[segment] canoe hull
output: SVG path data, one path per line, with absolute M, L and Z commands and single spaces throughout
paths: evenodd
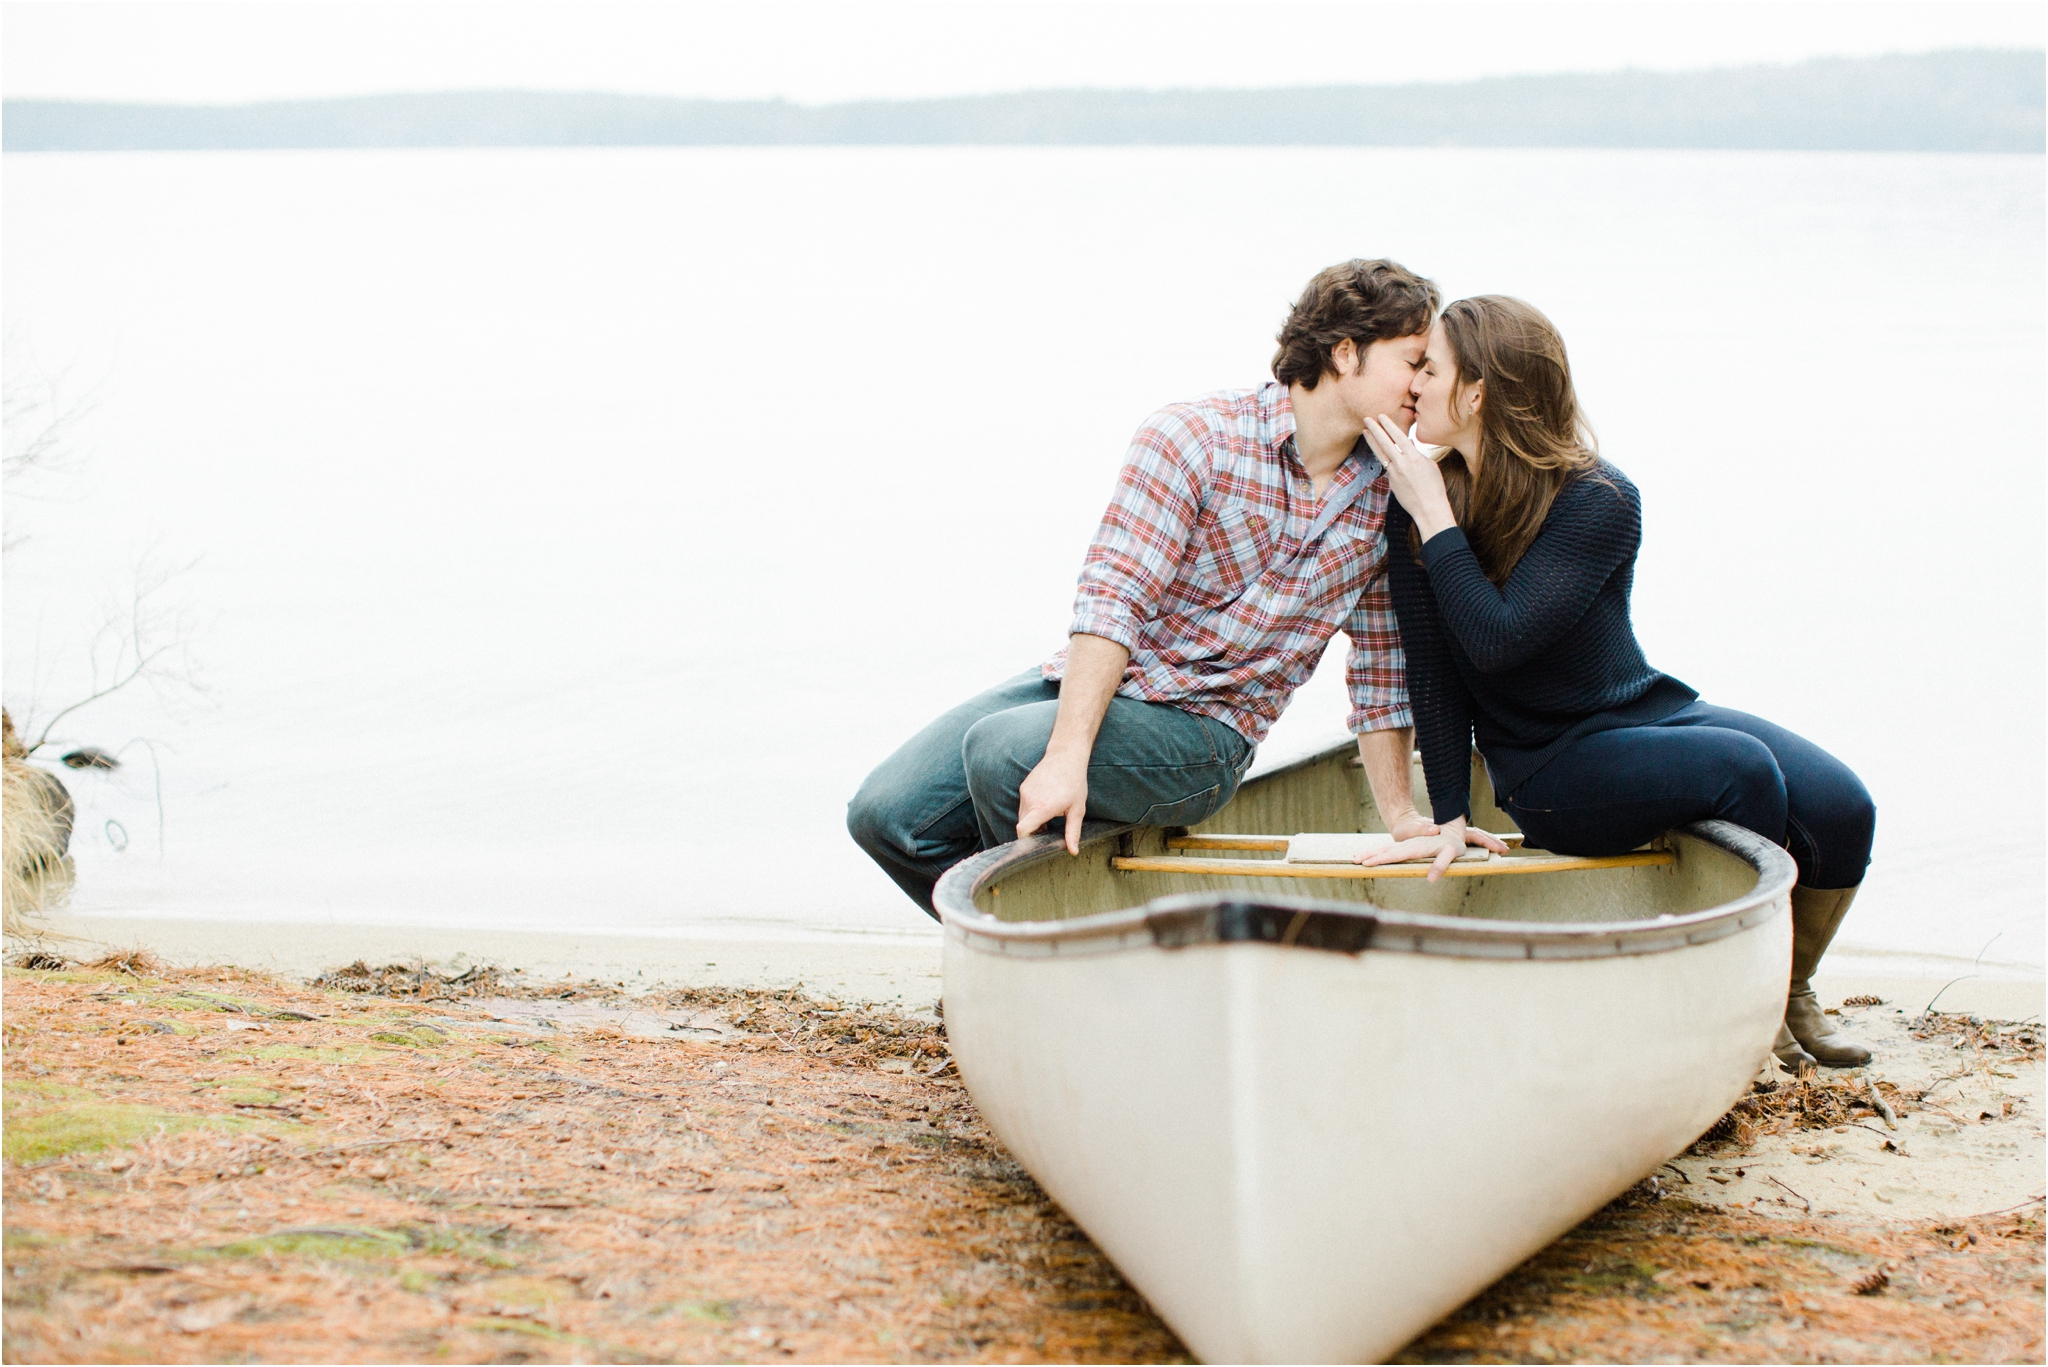
M 1044 837 L 987 852 L 947 873 L 935 897 L 945 928 L 945 1015 L 952 1056 L 991 1129 L 1198 1355 L 1208 1361 L 1379 1361 L 1683 1149 L 1740 1098 L 1776 1036 L 1790 969 L 1792 863 L 1779 847 L 1723 822 L 1671 832 L 1656 866 L 1510 876 L 1334 882 L 1223 874 L 1195 859 L 1172 872 L 1173 831 L 1090 825 L 1078 860 Z M 1252 779 L 1210 826 L 1246 835 L 1384 829 L 1346 744 Z M 1475 760 L 1474 813 L 1507 830 Z
M 1782 916 L 1682 953 L 1551 962 L 1318 952 L 1246 942 L 1038 957 L 991 952 L 949 933 L 945 963 L 948 1040 L 977 1104 L 999 1137 L 1202 1359 L 1210 1361 L 1379 1361 L 1689 1144 L 1739 1097 L 1777 1029 L 1790 953 L 1789 918 Z

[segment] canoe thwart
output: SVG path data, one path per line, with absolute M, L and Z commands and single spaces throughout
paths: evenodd
M 1282 836 L 1215 833 L 1217 834 L 1188 834 L 1169 837 L 1165 842 L 1168 849 L 1245 851 L 1285 853 L 1289 847 L 1289 838 Z
M 1192 833 L 1169 836 L 1164 843 L 1169 850 L 1189 850 L 1287 853 L 1293 862 L 1348 862 L 1360 850 L 1355 850 L 1327 860 L 1317 855 L 1305 860 L 1299 852 L 1301 841 L 1345 841 L 1378 842 L 1360 848 L 1375 848 L 1390 838 L 1382 833 L 1306 833 L 1290 837 L 1258 834 Z M 1523 833 L 1516 831 L 1494 833 L 1496 837 L 1512 849 L 1523 844 Z M 1476 856 L 1483 856 L 1484 851 L 1472 846 Z

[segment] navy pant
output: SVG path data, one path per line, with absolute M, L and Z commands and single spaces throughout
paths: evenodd
M 1044 756 L 1058 708 L 1059 687 L 1034 668 L 959 705 L 932 722 L 875 769 L 848 805 L 848 828 L 854 839 L 917 904 L 935 916 L 932 895 L 938 878 L 955 863 L 1015 838 L 1021 782 Z M 1250 764 L 1254 747 L 1225 722 L 1175 707 L 1117 696 L 1112 699 L 1095 742 L 1088 767 L 1088 818 L 1160 826 L 1196 824 L 1230 801 Z M 1063 817 L 1044 828 L 1045 833 L 1064 834 Z
M 1847 888 L 1862 882 L 1874 838 L 1875 804 L 1853 771 L 1813 743 L 1755 716 L 1697 701 L 1659 722 L 1594 733 L 1571 743 L 1500 804 L 1537 848 L 1578 856 L 1607 856 L 1632 850 L 1666 829 L 1713 817 L 1745 827 L 1788 849 L 1798 868 L 1800 885 L 1818 889 Z

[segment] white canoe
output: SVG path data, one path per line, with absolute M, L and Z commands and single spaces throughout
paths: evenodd
M 949 872 L 936 893 L 945 928 L 944 1011 L 951 1050 L 978 1107 L 1013 1154 L 1199 1356 L 1208 1361 L 1379 1361 L 1685 1147 L 1737 1100 L 1766 1054 L 1782 1015 L 1790 952 L 1791 860 L 1763 838 L 1722 822 L 1699 823 L 1621 860 L 1569 861 L 1533 852 L 1461 866 L 1435 885 L 1410 866 L 1378 876 L 1357 866 L 1286 866 L 1271 836 L 1382 829 L 1349 745 L 1250 780 L 1224 812 L 1190 832 L 1092 825 L 1078 860 L 1048 836 L 986 852 Z M 1476 824 L 1510 830 L 1475 765 Z

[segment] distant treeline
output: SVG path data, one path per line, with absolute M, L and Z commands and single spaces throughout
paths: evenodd
M 1499 77 L 1454 84 L 1144 92 L 1081 90 L 808 106 L 781 101 L 717 101 L 591 93 L 451 92 L 208 107 L 7 100 L 0 112 L 0 146 L 9 152 L 74 150 L 804 144 L 929 145 L 1371 145 L 2040 152 L 2044 151 L 2044 53 L 1971 50 L 1679 73 L 1647 72 Z

